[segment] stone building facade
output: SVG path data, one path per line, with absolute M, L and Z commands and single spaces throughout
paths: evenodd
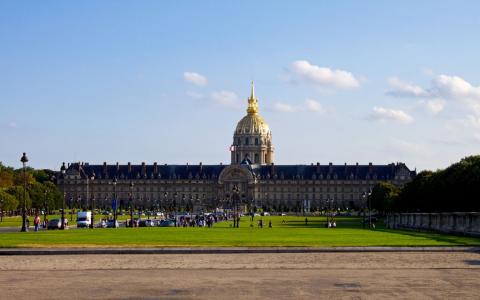
M 63 166 L 66 170 L 65 174 L 58 177 L 59 188 L 65 192 L 67 205 L 73 207 L 85 207 L 94 202 L 96 207 L 109 208 L 115 195 L 121 206 L 126 207 L 131 203 L 137 207 L 147 209 L 159 209 L 196 210 L 200 209 L 205 211 L 223 207 L 231 207 L 234 187 L 238 187 L 240 191 L 234 195 L 242 203 L 262 209 L 280 211 L 298 210 L 313 211 L 328 207 L 357 208 L 365 206 L 365 195 L 378 181 L 388 181 L 400 186 L 412 180 L 416 173 L 402 163 L 383 165 L 366 164 L 340 165 L 313 163 L 309 165 L 275 165 L 274 160 L 274 150 L 270 128 L 259 113 L 258 103 L 252 83 L 252 90 L 248 102 L 247 115 L 236 125 L 231 148 L 231 165 L 214 165 L 192 164 L 180 165 L 158 164 L 107 164 L 93 165 L 86 163 L 71 163 Z

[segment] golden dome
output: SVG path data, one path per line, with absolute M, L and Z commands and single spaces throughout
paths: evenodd
M 256 114 L 249 114 L 242 118 L 238 123 L 236 128 L 235 133 L 240 134 L 268 134 L 270 131 L 268 124 L 265 121 L 258 113 L 254 113 Z
M 253 82 L 252 80 L 251 94 L 248 100 L 247 115 L 240 120 L 237 125 L 235 132 L 237 134 L 268 134 L 270 131 L 268 124 L 265 121 L 258 113 L 258 100 L 255 95 Z

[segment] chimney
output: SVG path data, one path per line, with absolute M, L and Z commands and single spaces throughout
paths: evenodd
M 118 162 L 116 162 L 116 169 L 118 173 L 120 171 L 120 167 Z
M 158 173 L 158 167 L 157 162 L 154 162 L 153 167 L 154 165 L 154 170 L 153 170 L 155 175 L 159 174 Z
M 146 174 L 146 166 L 145 162 L 142 162 L 142 169 L 141 173 L 142 171 L 142 176 L 145 176 Z
M 369 173 L 372 173 L 373 171 L 373 166 L 371 162 L 369 164 Z
M 330 161 L 329 166 L 329 173 L 332 173 L 333 171 L 333 165 Z
M 128 162 L 128 173 L 131 173 L 131 162 Z
M 319 173 L 321 172 L 320 164 L 318 161 L 316 164 L 316 172 Z
M 199 173 L 201 174 L 203 170 L 203 166 L 201 161 L 199 164 Z
M 272 177 L 275 173 L 275 166 L 273 162 L 271 164 L 271 171 Z

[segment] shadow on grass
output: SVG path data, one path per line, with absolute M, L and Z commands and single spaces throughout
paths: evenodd
M 461 235 L 457 235 L 441 233 L 422 231 L 395 230 L 383 228 L 378 230 L 383 232 L 404 235 L 421 238 L 425 238 L 437 241 L 437 242 L 448 243 L 454 244 L 460 246 L 480 246 L 480 239 Z

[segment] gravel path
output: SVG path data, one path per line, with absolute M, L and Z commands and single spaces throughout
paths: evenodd
M 0 256 L 0 299 L 29 298 L 42 299 L 184 299 L 221 299 L 233 297 L 237 299 L 304 299 L 333 298 L 355 299 L 390 298 L 413 299 L 438 298 L 480 299 L 480 254 L 464 252 L 441 253 L 416 252 L 404 253 L 400 252 L 372 253 L 358 253 L 229 254 L 153 255 L 82 255 L 40 256 Z

